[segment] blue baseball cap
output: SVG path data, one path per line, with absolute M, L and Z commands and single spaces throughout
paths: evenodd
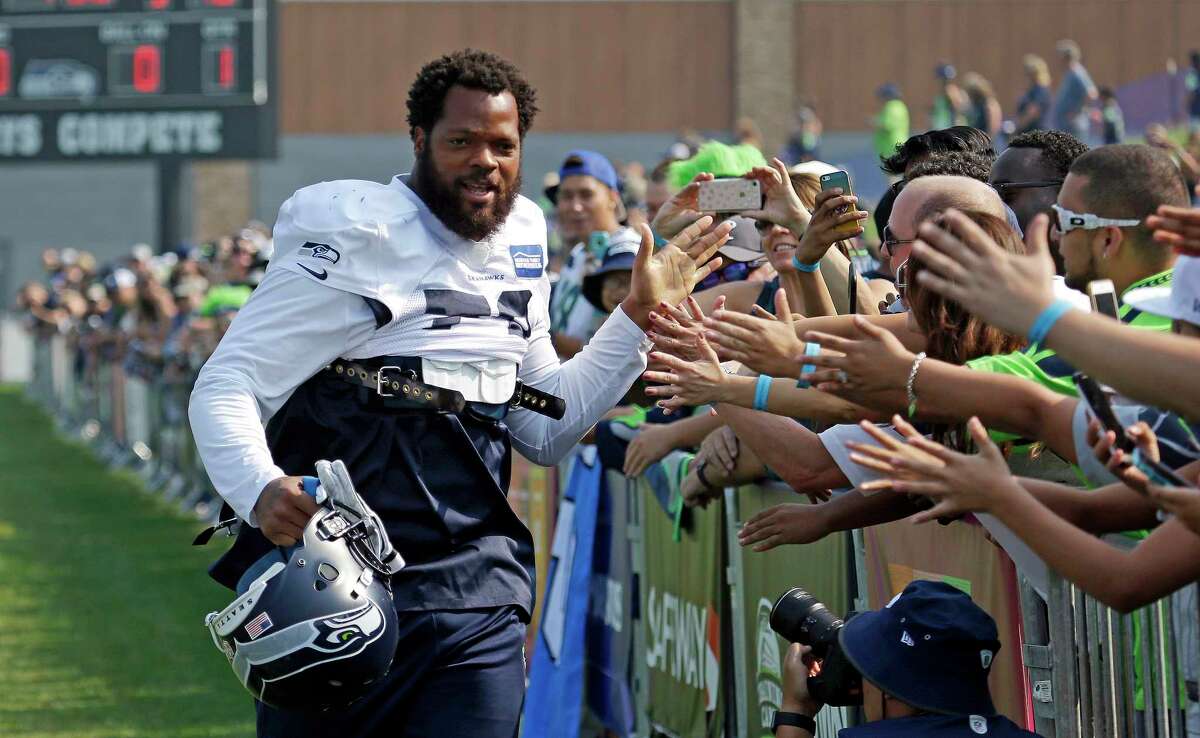
M 599 267 L 583 278 L 581 288 L 582 295 L 597 309 L 603 311 L 602 292 L 604 276 L 609 273 L 620 271 L 632 271 L 635 259 L 641 243 L 640 236 L 634 231 L 626 229 L 617 234 L 610 243 Z
M 995 715 L 996 711 L 988 685 L 990 668 L 1001 646 L 995 621 L 962 591 L 944 582 L 918 580 L 911 583 L 883 609 L 862 613 L 848 620 L 838 635 L 842 651 L 864 678 L 885 692 L 917 708 L 932 712 L 956 715 Z
M 620 187 L 616 171 L 610 161 L 600 153 L 588 150 L 575 150 L 568 153 L 559 169 L 559 183 L 564 179 L 571 176 L 582 175 L 591 176 L 604 184 L 614 191 L 619 193 Z M 544 189 L 545 193 L 550 202 L 556 202 L 557 193 L 559 185 L 558 183 Z

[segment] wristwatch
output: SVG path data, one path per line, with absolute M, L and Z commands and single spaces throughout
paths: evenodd
M 816 724 L 813 718 L 803 714 L 792 712 L 776 711 L 772 726 L 772 732 L 776 731 L 779 727 L 784 726 L 795 727 L 806 730 L 815 738 L 816 734 Z

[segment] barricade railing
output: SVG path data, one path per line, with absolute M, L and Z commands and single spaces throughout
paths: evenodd
M 792 585 L 810 590 L 836 612 L 882 606 L 914 578 L 939 578 L 966 589 L 998 621 L 1007 661 L 993 668 L 993 692 L 1002 711 L 1048 738 L 1177 738 L 1200 735 L 1197 682 L 1200 665 L 1200 585 L 1194 585 L 1126 616 L 1106 607 L 1053 573 L 1026 577 L 978 526 L 878 526 L 803 546 L 785 546 L 767 553 L 749 553 L 737 544 L 736 530 L 757 509 L 801 500 L 783 485 L 752 485 L 726 490 L 723 503 L 689 513 L 690 525 L 682 527 L 645 481 L 608 471 L 606 488 L 612 519 L 608 550 L 602 581 L 593 581 L 589 610 L 604 627 L 623 633 L 613 642 L 628 650 L 622 661 L 632 716 L 627 722 L 593 714 L 592 719 L 619 735 L 723 736 L 753 738 L 769 735 L 771 717 L 782 699 L 782 666 L 787 644 L 768 627 L 769 606 Z M 105 462 L 137 471 L 152 491 L 207 520 L 217 515 L 217 499 L 198 456 L 187 420 L 187 403 L 197 371 L 139 350 L 137 346 L 92 345 L 71 336 L 51 335 L 34 341 L 28 394 L 50 411 L 63 432 L 88 443 Z M 558 474 L 522 463 L 514 475 L 514 507 L 537 534 L 539 576 L 547 572 Z M 860 719 L 855 710 L 824 710 L 823 735 Z M 605 698 L 611 706 L 623 700 L 610 689 Z
M 108 465 L 130 469 L 140 475 L 148 488 L 181 508 L 205 520 L 214 520 L 219 511 L 218 500 L 196 451 L 187 418 L 187 403 L 198 370 L 188 364 L 166 361 L 133 343 L 127 346 L 89 341 L 87 336 L 55 335 L 38 337 L 31 352 L 33 365 L 27 393 L 51 412 L 61 431 L 88 444 Z

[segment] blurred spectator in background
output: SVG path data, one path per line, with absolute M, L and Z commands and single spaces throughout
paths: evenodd
M 611 245 L 628 241 L 640 242 L 637 233 L 621 225 L 625 212 L 615 168 L 607 158 L 595 151 L 577 150 L 568 154 L 558 172 L 559 182 L 545 193 L 556 206 L 558 233 L 564 249 L 569 249 L 551 300 L 551 335 L 559 355 L 565 359 L 578 353 L 591 337 L 599 324 L 600 313 L 585 299 L 580 299 L 583 279 L 598 264 Z
M 780 154 L 780 158 L 789 166 L 818 159 L 820 142 L 823 129 L 822 123 L 812 105 L 804 102 L 797 110 L 791 133 Z
M 970 105 L 966 92 L 958 85 L 956 68 L 950 64 L 944 63 L 935 68 L 935 74 L 940 88 L 933 100 L 929 117 L 929 129 L 940 129 L 967 124 Z
M 626 215 L 624 223 L 627 227 L 636 231 L 641 224 L 649 223 L 647 212 L 646 199 L 648 186 L 644 166 L 639 162 L 634 161 L 626 164 L 621 168 L 619 180 L 619 188 Z
M 1001 107 L 990 82 L 980 74 L 974 72 L 970 72 L 963 76 L 963 88 L 968 99 L 967 124 L 988 134 L 991 138 L 995 139 L 1001 131 L 1003 117 Z
M 1062 65 L 1063 77 L 1057 92 L 1054 105 L 1054 128 L 1069 133 L 1084 141 L 1088 141 L 1089 127 L 1089 107 L 1098 99 L 1098 92 L 1089 73 L 1082 63 L 1082 53 L 1078 44 L 1071 40 L 1064 39 L 1057 43 L 1056 48 Z
M 877 155 L 882 159 L 889 157 L 909 136 L 909 111 L 902 99 L 900 89 L 894 83 L 887 83 L 878 88 L 876 94 L 882 103 L 878 113 L 871 121 L 874 128 L 874 144 Z
M 1190 61 L 1185 77 L 1185 86 L 1188 93 L 1187 110 L 1191 129 L 1200 131 L 1200 50 L 1194 50 L 1190 52 Z
M 645 198 L 647 218 L 648 222 L 653 222 L 663 204 L 671 198 L 671 191 L 667 181 L 668 168 L 674 160 L 666 159 L 657 164 L 651 172 L 648 179 Z
M 1147 144 L 1163 150 L 1169 153 L 1178 166 L 1189 188 L 1194 188 L 1200 180 L 1200 147 L 1195 145 L 1200 138 L 1194 130 L 1190 135 L 1189 140 L 1190 147 L 1179 143 L 1173 138 L 1164 126 L 1156 123 L 1147 127 L 1145 134 Z
M 1109 87 L 1102 87 L 1098 90 L 1102 128 L 1102 137 L 1103 145 L 1121 143 L 1125 136 L 1125 124 L 1123 112 L 1117 99 L 1115 92 Z
M 735 130 L 735 140 L 737 144 L 751 146 L 762 151 L 763 149 L 763 138 L 760 127 L 753 119 L 747 116 L 742 116 L 736 121 Z
M 1017 107 L 1017 117 L 1014 123 L 1014 133 L 1019 134 L 1034 130 L 1047 128 L 1048 115 L 1052 105 L 1052 99 L 1050 87 L 1051 77 L 1048 65 L 1042 57 L 1029 53 L 1023 60 L 1024 71 L 1029 81 L 1029 86 L 1018 102 Z

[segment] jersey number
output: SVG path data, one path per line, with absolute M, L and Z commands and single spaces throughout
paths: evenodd
M 502 292 L 499 297 L 497 314 L 493 315 L 486 299 L 481 295 L 446 289 L 425 289 L 424 293 L 426 302 L 426 315 L 439 315 L 426 330 L 447 330 L 460 323 L 463 318 L 493 319 L 506 322 L 509 334 L 529 338 L 531 331 L 528 316 L 528 306 L 533 293 L 529 290 L 511 291 Z

